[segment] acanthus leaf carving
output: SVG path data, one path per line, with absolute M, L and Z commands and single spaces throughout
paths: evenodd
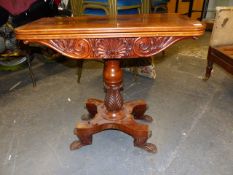
M 43 40 L 38 42 L 48 46 L 69 57 L 76 58 L 102 59 L 117 58 L 130 58 L 149 57 L 158 53 L 174 43 L 180 40 L 186 38 L 179 36 L 159 36 L 155 37 L 140 37 L 118 38 L 102 38 L 72 39 L 61 39 Z
M 184 37 L 166 37 L 161 36 L 157 37 L 147 37 L 149 38 L 143 37 L 137 38 L 134 43 L 133 47 L 134 53 L 140 57 L 148 57 L 154 55 L 163 50 L 175 42 L 183 38 Z
M 48 40 L 40 42 L 48 46 L 69 57 L 78 58 L 86 58 L 91 56 L 91 46 L 88 40 L 89 39 L 55 39 L 51 40 Z

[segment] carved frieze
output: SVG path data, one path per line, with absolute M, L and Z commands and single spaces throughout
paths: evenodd
M 133 46 L 133 49 L 134 53 L 140 57 L 150 56 L 154 55 L 159 52 L 163 50 L 169 46 L 173 43 L 183 38 L 177 37 L 165 37 L 159 36 L 161 37 L 139 38 L 135 39 Z
M 145 57 L 149 57 L 158 53 L 174 43 L 175 42 L 180 40 L 185 37 L 173 36 L 159 36 L 157 37 L 142 37 L 134 38 L 136 37 L 130 38 L 109 38 L 97 39 L 99 38 L 91 39 L 62 39 L 44 40 L 39 42 L 48 46 L 69 57 L 76 58 L 87 58 L 85 59 L 92 58 L 97 59 L 120 58 L 132 58 Z
M 53 40 L 45 40 L 41 42 L 41 43 L 45 44 L 50 47 L 67 56 L 75 58 L 84 58 L 89 57 L 92 51 L 91 48 L 91 46 L 88 40 L 86 39 L 55 39 Z

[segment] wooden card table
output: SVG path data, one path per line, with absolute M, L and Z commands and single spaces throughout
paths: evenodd
M 204 27 L 200 22 L 189 19 L 187 17 L 176 14 L 146 14 L 142 15 L 131 15 L 112 17 L 98 17 L 84 16 L 75 18 L 67 17 L 44 18 L 26 25 L 20 27 L 16 29 L 16 38 L 19 40 L 24 40 L 24 43 L 39 43 L 47 46 L 68 57 L 75 59 L 95 59 L 104 61 L 103 79 L 106 95 L 104 100 L 88 99 L 86 103 L 86 107 L 90 116 L 90 120 L 78 123 L 73 133 L 78 136 L 79 141 L 74 141 L 69 148 L 73 150 L 92 143 L 92 135 L 107 129 L 116 129 L 128 134 L 134 138 L 134 145 L 150 152 L 156 152 L 156 145 L 146 142 L 151 134 L 146 124 L 139 124 L 134 120 L 143 120 L 151 122 L 153 118 L 144 114 L 147 108 L 147 104 L 144 100 L 140 100 L 125 102 L 121 94 L 122 86 L 122 78 L 123 74 L 119 64 L 120 60 L 126 58 L 130 58 L 149 57 L 162 51 L 174 43 L 185 38 L 190 38 L 202 35 L 204 32 Z

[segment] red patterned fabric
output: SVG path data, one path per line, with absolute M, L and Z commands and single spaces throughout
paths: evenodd
M 54 0 L 54 3 L 58 6 L 61 2 L 61 0 Z
M 32 4 L 36 1 L 38 0 L 0 0 L 0 6 L 7 10 L 7 11 L 13 15 L 17 15 L 27 10 L 31 5 Z

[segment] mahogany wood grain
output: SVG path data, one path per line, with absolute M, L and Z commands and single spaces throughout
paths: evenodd
M 55 18 L 44 18 L 31 23 L 20 27 L 15 30 L 18 39 L 28 40 L 55 39 L 99 38 L 133 37 L 170 36 L 198 36 L 204 33 L 204 26 L 200 22 L 193 20 L 189 19 L 185 16 L 177 14 L 168 14 L 152 14 L 130 15 L 120 15 L 115 17 L 101 16 L 91 16 L 71 17 L 63 18 L 59 17 Z
M 125 15 L 113 17 L 97 17 L 85 16 L 74 18 L 63 18 L 59 17 L 55 18 L 45 18 L 20 27 L 15 30 L 17 39 L 23 40 L 27 43 L 32 42 L 39 43 L 46 45 L 71 58 L 78 59 L 103 59 L 105 64 L 103 73 L 104 85 L 106 92 L 105 100 L 89 99 L 86 103 L 86 108 L 89 113 L 90 119 L 78 124 L 73 133 L 78 136 L 79 141 L 74 141 L 70 146 L 70 150 L 81 148 L 81 147 L 92 143 L 92 135 L 107 129 L 116 129 L 124 132 L 130 135 L 134 138 L 134 145 L 150 152 L 157 152 L 155 144 L 147 143 L 147 139 L 151 136 L 151 132 L 146 124 L 138 124 L 134 119 L 152 122 L 153 118 L 145 114 L 147 107 L 145 100 L 140 100 L 125 102 L 121 93 L 123 81 L 123 73 L 120 67 L 119 59 L 130 58 L 149 57 L 160 52 L 181 39 L 190 38 L 202 35 L 205 27 L 199 22 L 177 14 L 144 14 L 142 15 Z

